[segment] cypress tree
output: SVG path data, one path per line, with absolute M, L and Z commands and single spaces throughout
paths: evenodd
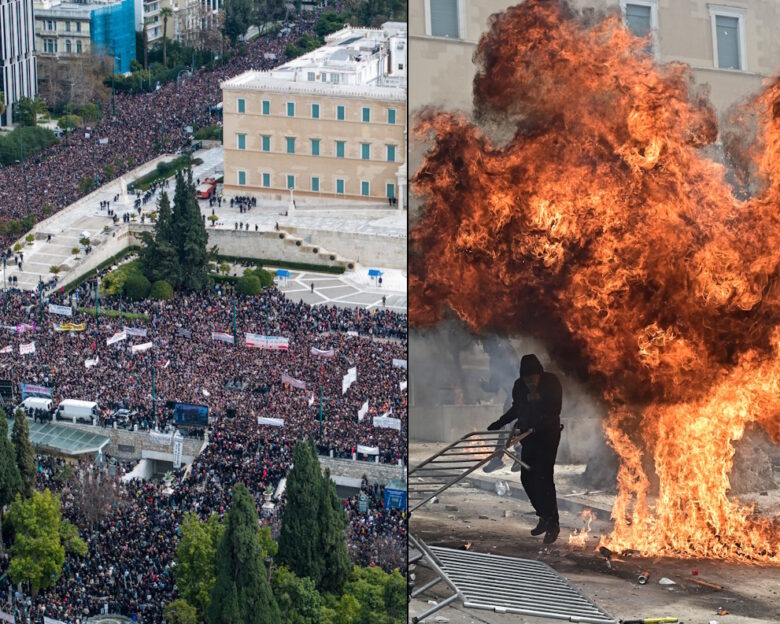
M 18 468 L 15 461 L 15 449 L 8 435 L 8 425 L 5 412 L 0 406 L 0 510 L 6 506 L 12 503 L 17 493 L 22 492 L 22 483 Z M 0 553 L 3 553 L 2 528 L 2 512 L 0 512 Z
M 180 258 L 183 269 L 183 286 L 191 290 L 201 290 L 207 286 L 208 282 L 207 268 L 208 254 L 207 250 L 208 236 L 205 225 L 201 215 L 191 171 L 189 169 L 187 180 L 181 178 L 186 190 L 184 198 L 185 205 L 184 220 L 184 228 Z
M 297 576 L 311 578 L 318 587 L 326 571 L 321 546 L 319 518 L 321 513 L 320 506 L 322 498 L 322 478 L 318 463 L 308 443 L 299 440 L 293 454 L 293 467 L 287 478 L 286 494 L 286 506 L 283 517 L 278 544 L 279 548 L 277 558 L 280 564 L 286 565 Z
M 216 558 L 217 575 L 208 610 L 208 620 L 210 624 L 234 624 L 238 622 L 249 624 L 276 624 L 281 621 L 280 612 L 271 590 L 262 556 L 262 550 L 259 538 L 258 518 L 254 500 L 245 485 L 239 484 L 232 489 L 232 499 L 225 532 L 218 546 Z
M 37 466 L 33 449 L 30 441 L 29 432 L 29 427 L 26 416 L 20 408 L 15 414 L 12 436 L 12 441 L 15 448 L 15 452 L 16 462 L 22 482 L 22 486 L 21 491 L 24 497 L 30 497 L 34 489 Z
M 324 570 L 328 573 L 323 575 L 318 588 L 322 591 L 340 593 L 352 570 L 352 565 L 347 551 L 345 530 L 347 523 L 347 517 L 343 506 L 338 499 L 335 486 L 330 477 L 329 468 L 321 478 L 320 499 L 320 552 L 323 557 Z
M 165 280 L 176 289 L 181 283 L 181 266 L 177 250 L 174 244 L 173 237 L 172 214 L 168 194 L 163 191 L 158 204 L 158 216 L 153 237 L 148 233 L 142 234 L 145 245 L 141 257 L 144 275 L 151 281 Z

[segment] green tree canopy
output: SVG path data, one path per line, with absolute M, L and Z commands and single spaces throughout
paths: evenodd
M 179 287 L 182 280 L 182 272 L 173 229 L 173 219 L 169 197 L 167 193 L 163 192 L 158 203 L 158 212 L 154 236 L 144 231 L 142 236 L 144 245 L 140 255 L 144 274 L 154 281 L 166 280 L 173 288 Z
M 178 599 L 165 606 L 163 610 L 165 619 L 168 624 L 197 624 L 203 621 L 202 618 L 199 619 L 196 608 L 183 599 Z
M 224 33 L 234 45 L 240 36 L 244 36 L 248 30 L 249 24 L 249 20 L 252 10 L 252 5 L 251 0 L 226 0 L 225 5 L 224 29 Z
M 72 525 L 62 518 L 59 497 L 47 489 L 43 492 L 34 491 L 30 498 L 23 499 L 18 495 L 8 511 L 8 518 L 14 530 L 14 540 L 10 551 L 12 556 L 8 570 L 9 575 L 14 583 L 21 582 L 28 583 L 35 596 L 42 589 L 53 586 L 61 575 L 67 545 L 69 550 L 84 555 L 88 548 Z M 62 539 L 63 535 L 66 541 L 64 546 Z
M 378 567 L 369 567 L 363 568 L 355 566 L 349 580 L 344 587 L 344 596 L 353 596 L 360 606 L 359 616 L 352 620 L 353 624 L 404 624 L 406 615 L 406 582 L 398 571 L 388 574 Z
M 170 283 L 165 280 L 157 280 L 152 286 L 150 293 L 150 297 L 155 300 L 170 300 L 173 296 L 173 289 Z
M 233 487 L 231 507 L 228 514 L 226 531 L 220 541 L 216 559 L 217 577 L 212 591 L 208 614 L 209 624 L 233 624 L 237 622 L 248 624 L 277 624 L 282 618 L 268 582 L 258 531 L 258 518 L 254 500 L 245 485 L 239 484 Z
M 319 589 L 323 591 L 340 592 L 352 570 L 352 565 L 347 550 L 345 530 L 348 521 L 345 511 L 338 498 L 334 484 L 330 477 L 330 471 L 326 470 L 325 475 L 320 477 L 321 485 L 320 497 L 319 534 L 320 551 L 323 557 L 324 563 L 323 568 L 325 572 L 319 584 Z
M 134 300 L 139 301 L 145 299 L 149 294 L 151 287 L 150 281 L 143 275 L 134 273 L 129 275 L 125 283 L 124 290 L 128 297 Z
M 35 456 L 30 440 L 27 418 L 23 410 L 19 409 L 15 412 L 14 424 L 11 439 L 14 446 L 16 461 L 22 481 L 22 493 L 25 497 L 29 497 L 32 493 L 35 483 L 37 468 Z
M 283 566 L 275 569 L 272 578 L 272 584 L 273 592 L 282 614 L 281 624 L 321 624 L 322 599 L 313 581 L 308 578 L 300 578 Z
M 212 515 L 207 522 L 202 522 L 195 513 L 186 513 L 181 526 L 181 534 L 176 556 L 176 566 L 175 573 L 177 588 L 182 598 L 195 608 L 199 621 L 203 621 L 207 612 L 216 576 L 216 558 L 217 548 L 224 532 L 224 525 L 220 523 L 217 515 Z
M 238 281 L 236 289 L 239 293 L 247 295 L 257 295 L 262 293 L 262 286 L 258 277 L 252 274 L 241 276 Z

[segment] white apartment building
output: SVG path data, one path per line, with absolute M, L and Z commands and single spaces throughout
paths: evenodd
M 14 122 L 16 103 L 23 97 L 35 97 L 37 93 L 37 74 L 33 8 L 33 0 L 0 0 L 0 69 L 2 76 L 3 103 L 6 110 L 0 117 L 0 123 L 6 126 Z

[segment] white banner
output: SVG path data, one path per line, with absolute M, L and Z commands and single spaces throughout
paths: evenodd
M 373 426 L 376 428 L 391 428 L 400 431 L 401 421 L 400 419 L 390 417 L 382 416 L 376 416 L 373 420 Z
M 0 350 L 0 354 L 12 353 L 13 349 L 13 345 L 9 345 L 1 349 Z
M 85 366 L 86 368 L 90 368 L 95 366 L 99 364 L 99 356 L 97 356 L 93 359 L 89 359 L 85 360 Z
M 360 334 L 356 331 L 351 330 L 346 332 L 348 336 L 354 337 L 358 337 L 359 335 Z
M 284 423 L 283 419 L 273 418 L 257 417 L 257 425 L 266 425 L 276 427 L 283 427 Z
M 308 401 L 308 405 L 311 406 L 314 404 L 315 400 L 314 394 L 312 394 Z
M 107 339 L 107 347 L 118 342 L 123 341 L 127 339 L 127 333 L 124 331 L 115 334 L 111 337 Z
M 400 391 L 402 391 L 406 390 L 408 386 L 408 382 L 406 381 L 401 381 L 400 383 L 399 381 Z
M 367 399 L 364 404 L 361 407 L 358 412 L 358 418 L 359 422 L 363 422 L 362 421 L 365 417 L 368 411 L 369 407 L 369 402 Z
M 65 624 L 63 621 L 50 618 L 46 616 L 43 617 L 44 624 Z
M 165 434 L 155 431 L 150 431 L 149 434 L 150 443 L 160 445 L 169 446 L 172 440 L 173 434 L 169 433 Z
M 405 359 L 396 359 L 394 358 L 392 363 L 393 367 L 397 367 L 407 369 L 407 360 Z
M 321 357 L 332 358 L 335 354 L 335 350 L 332 348 L 328 350 L 322 350 L 312 347 L 310 351 L 311 355 Z
M 281 383 L 284 384 L 289 385 L 296 388 L 306 390 L 306 384 L 304 381 L 294 378 L 290 376 L 285 373 L 281 377 Z
M 357 445 L 357 453 L 367 455 L 379 455 L 379 447 L 370 447 L 361 445 Z
M 272 350 L 288 350 L 289 346 L 289 339 L 281 336 L 268 336 L 249 333 L 245 333 L 245 346 L 252 348 L 258 348 Z
M 152 342 L 148 342 L 141 344 L 137 345 L 133 345 L 131 350 L 133 354 L 146 351 L 152 348 L 153 344 Z
M 181 467 L 182 460 L 183 442 L 183 437 L 177 430 L 173 438 L 174 445 L 173 446 L 173 466 L 176 470 Z
M 67 306 L 62 306 L 53 304 L 49 304 L 48 308 L 49 314 L 55 314 L 70 317 L 72 316 L 72 308 Z
M 128 336 L 145 337 L 147 336 L 147 329 L 145 328 L 123 327 L 123 330 Z
M 230 344 L 234 344 L 234 337 L 230 334 L 218 332 L 212 332 L 212 340 L 216 341 L 225 342 Z
M 0 621 L 5 622 L 7 622 L 11 624 L 14 624 L 14 619 L 13 615 L 11 615 L 5 612 L 0 611 Z
M 342 382 L 342 394 L 345 394 L 347 390 L 356 380 L 357 376 L 356 367 L 351 367 L 348 371 L 346 375 L 344 375 Z
M 26 344 L 21 344 L 20 347 L 20 354 L 24 355 L 25 354 L 30 354 L 35 353 L 36 349 L 35 348 L 35 343 L 33 340 L 33 342 Z

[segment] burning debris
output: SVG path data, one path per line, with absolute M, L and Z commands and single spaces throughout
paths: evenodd
M 761 123 L 754 164 L 764 183 L 759 193 L 744 201 L 737 199 L 725 179 L 725 168 L 703 157 L 698 149 L 717 138 L 716 118 L 704 92 L 692 90 L 689 69 L 680 63 L 656 67 L 644 50 L 646 42 L 631 36 L 616 16 L 585 26 L 554 0 L 529 0 L 497 17 L 479 44 L 474 92 L 476 114 L 513 125 L 513 137 L 504 145 L 496 145 L 463 116 L 426 110 L 417 121 L 416 135 L 435 141 L 413 182 L 426 207 L 411 235 L 410 320 L 417 327 L 433 326 L 451 310 L 475 332 L 524 333 L 543 339 L 557 358 L 599 391 L 612 408 L 605 426 L 608 439 L 620 458 L 614 530 L 601 544 L 616 552 L 635 549 L 645 556 L 698 557 L 769 563 L 780 563 L 779 525 L 729 497 L 735 443 L 754 425 L 764 430 L 775 444 L 780 443 L 780 114 L 780 80 L 771 85 L 752 105 Z M 656 504 L 647 502 L 652 474 L 659 482 Z
M 581 512 L 581 518 L 583 522 L 583 529 L 575 529 L 574 533 L 569 536 L 568 541 L 569 545 L 579 548 L 585 548 L 592 522 L 595 516 L 590 509 L 586 508 Z

